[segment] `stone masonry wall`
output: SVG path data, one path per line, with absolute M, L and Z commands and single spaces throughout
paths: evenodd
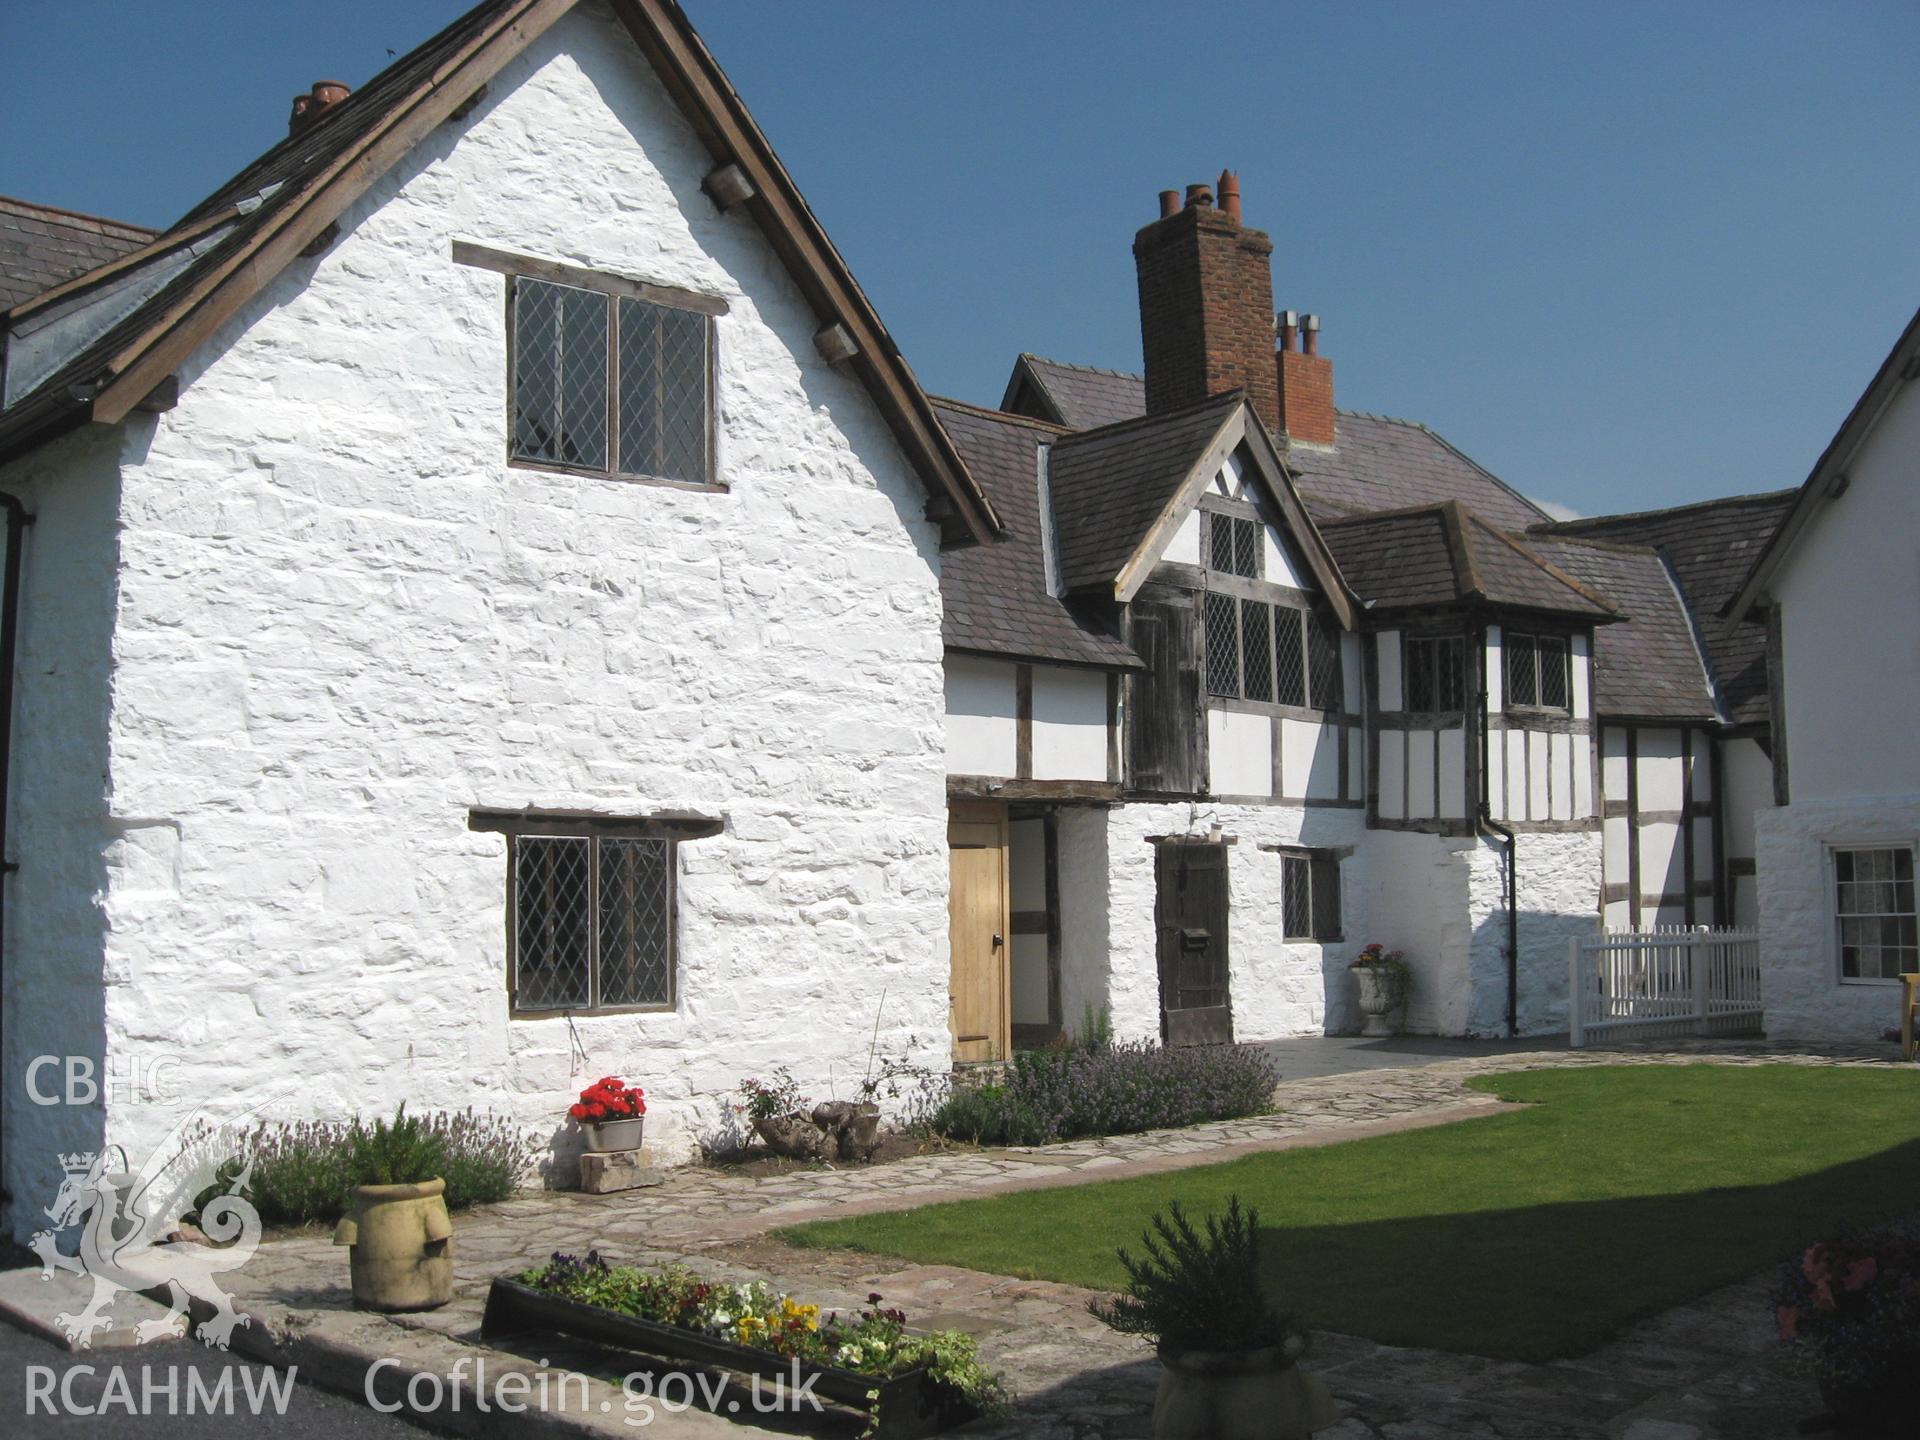
M 108 858 L 107 1048 L 178 1056 L 182 1104 L 268 1098 L 267 1114 L 305 1116 L 478 1105 L 559 1138 L 564 1107 L 583 1083 L 616 1072 L 650 1092 L 649 1139 L 674 1156 L 730 1123 L 723 1099 L 741 1077 L 786 1063 L 815 1096 L 852 1091 L 879 1013 L 881 1047 L 938 1066 L 948 1057 L 938 538 L 917 482 L 864 392 L 813 354 L 814 317 L 748 217 L 719 215 L 698 189 L 710 160 L 609 13 L 589 5 L 558 24 L 499 76 L 471 116 L 443 126 L 349 211 L 333 248 L 289 270 L 182 369 L 183 396 L 126 463 L 111 744 L 111 824 L 147 837 Z M 505 279 L 451 262 L 455 238 L 724 295 L 733 309 L 717 322 L 720 495 L 536 472 L 505 465 Z M 678 1004 L 673 1013 L 509 1020 L 506 1006 L 505 841 L 465 828 L 471 806 L 579 808 L 622 815 L 682 809 L 725 818 L 725 834 L 681 846 Z M 150 1141 L 176 1108 L 114 1111 L 107 1133 L 132 1148 Z
M 1597 831 L 1521 832 L 1518 836 L 1518 963 L 1517 1017 L 1519 1034 L 1561 1033 L 1567 1026 L 1568 943 L 1572 939 L 1592 936 L 1597 928 L 1601 866 L 1601 834 Z M 1506 974 L 1505 845 L 1483 840 L 1468 853 L 1470 883 L 1469 916 L 1472 931 L 1470 1005 L 1464 1033 L 1485 1037 L 1505 1034 Z

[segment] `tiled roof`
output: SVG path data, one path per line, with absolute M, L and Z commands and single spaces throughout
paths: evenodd
M 1109 588 L 1230 416 L 1245 401 L 1241 391 L 1232 391 L 1181 409 L 1063 436 L 1052 447 L 1048 473 L 1063 585 L 1070 591 Z
M 1057 427 L 935 398 L 934 408 L 977 482 L 984 487 L 1007 532 L 998 542 L 949 552 L 942 557 L 941 586 L 944 604 L 943 640 L 949 648 L 1089 665 L 1134 666 L 1139 662 L 1128 647 L 1049 592 L 1042 546 L 1038 485 L 1040 447 L 1061 435 Z
M 1285 461 L 1316 520 L 1364 511 L 1392 510 L 1457 500 L 1497 524 L 1517 531 L 1548 519 L 1543 511 L 1422 424 L 1340 409 L 1336 422 L 1336 444 L 1332 447 L 1294 445 L 1284 450 Z M 1145 414 L 1144 380 L 1138 375 L 1071 365 L 1023 353 L 1016 363 L 1003 404 L 1076 429 L 1092 428 Z
M 1363 515 L 1321 523 L 1320 530 L 1349 584 L 1372 610 L 1387 611 L 1449 605 L 1467 601 L 1602 620 L 1616 619 L 1616 609 L 1604 598 L 1456 502 L 1410 510 Z
M 1527 544 L 1559 568 L 1614 600 L 1625 612 L 1625 622 L 1596 628 L 1594 642 L 1595 706 L 1598 713 L 1611 718 L 1664 719 L 1712 722 L 1717 716 L 1703 658 L 1673 580 L 1663 559 L 1649 547 L 1613 544 L 1579 537 L 1529 534 Z
M 156 233 L 146 228 L 0 196 L 0 311 L 7 310 L 47 290 L 108 263 L 151 241 Z
M 1062 363 L 1023 353 L 1019 358 L 1002 404 L 1010 408 L 1023 401 L 1032 407 L 1027 412 L 1076 430 L 1092 429 L 1145 414 L 1145 384 L 1141 376 Z M 1029 393 L 1022 397 L 1023 381 Z
M 1764 626 L 1719 613 L 1740 588 L 1754 562 L 1790 508 L 1797 492 L 1787 491 L 1709 501 L 1659 511 L 1578 519 L 1536 527 L 1536 534 L 1580 536 L 1652 547 L 1660 551 L 1672 566 L 1703 639 L 1732 723 L 1764 723 L 1768 718 Z

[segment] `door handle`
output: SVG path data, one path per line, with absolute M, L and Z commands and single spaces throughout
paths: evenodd
M 992 936 L 992 946 L 997 949 L 1003 946 L 1003 937 L 1001 932 L 995 931 Z

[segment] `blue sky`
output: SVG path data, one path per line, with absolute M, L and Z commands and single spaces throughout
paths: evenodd
M 1130 236 L 1155 214 L 1155 192 L 1239 170 L 1248 220 L 1274 235 L 1276 303 L 1321 314 L 1341 405 L 1423 420 L 1524 491 L 1597 514 L 1798 484 L 1920 300 L 1920 7 L 1906 0 L 1811 4 L 1253 3 L 861 3 L 686 0 L 692 14 L 930 389 L 993 404 L 1018 350 L 1130 370 L 1140 362 Z M 357 84 L 458 13 L 459 0 L 173 0 L 164 8 L 115 0 L 6 0 L 0 8 L 0 192 L 150 224 L 166 224 L 281 133 L 290 96 L 322 76 Z

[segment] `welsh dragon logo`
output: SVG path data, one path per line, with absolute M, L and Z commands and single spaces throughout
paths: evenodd
M 131 1174 L 122 1148 L 60 1156 L 64 1177 L 53 1203 L 43 1210 L 53 1227 L 36 1233 L 30 1245 L 41 1259 L 43 1280 L 65 1271 L 93 1280 L 91 1302 L 79 1313 L 63 1313 L 55 1317 L 75 1347 L 87 1348 L 96 1332 L 111 1325 L 110 1309 L 120 1291 L 167 1292 L 167 1316 L 135 1325 L 137 1344 L 171 1337 L 191 1301 L 199 1301 L 214 1312 L 198 1324 L 195 1334 L 209 1347 L 227 1350 L 235 1326 L 248 1323 L 216 1278 L 243 1265 L 253 1256 L 262 1232 L 258 1212 L 243 1194 L 253 1169 L 251 1159 L 234 1175 L 230 1159 L 242 1149 L 228 1129 L 210 1127 L 189 1115 L 152 1153 L 138 1174 Z M 178 1238 L 178 1218 L 198 1201 L 198 1228 L 211 1245 Z M 57 1232 L 81 1223 L 79 1253 L 72 1257 L 57 1250 Z M 108 1154 L 118 1155 L 119 1167 L 108 1169 Z

